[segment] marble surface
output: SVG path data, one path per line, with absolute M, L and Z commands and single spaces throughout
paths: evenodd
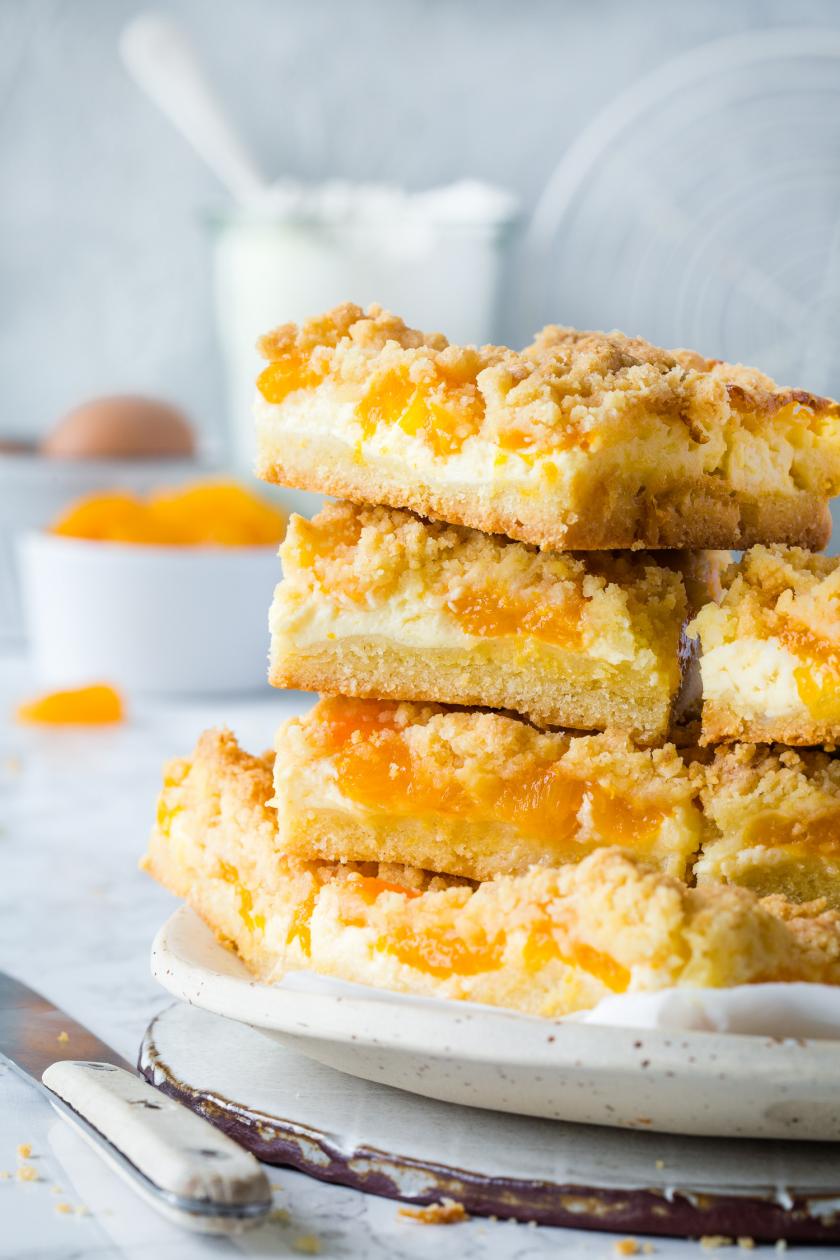
M 151 819 L 161 763 L 167 756 L 188 751 L 201 728 L 227 722 L 252 749 L 268 746 L 279 719 L 302 705 L 302 696 L 265 693 L 251 699 L 135 703 L 125 725 L 117 729 L 48 731 L 17 726 L 9 719 L 15 701 L 32 691 L 23 660 L 7 656 L 0 665 L 0 966 L 42 992 L 133 1062 L 146 1024 L 167 1000 L 148 973 L 149 946 L 175 901 L 136 869 Z M 238 1254 L 255 1257 L 300 1256 L 312 1245 L 325 1257 L 415 1258 L 433 1254 L 440 1260 L 472 1257 L 523 1260 L 545 1256 L 613 1256 L 613 1237 L 476 1219 L 449 1227 L 425 1227 L 399 1217 L 396 1203 L 321 1183 L 282 1169 L 271 1169 L 281 1217 L 236 1241 L 194 1238 L 167 1224 L 141 1203 L 55 1115 L 41 1094 L 0 1063 L 0 1256 L 12 1260 L 72 1260 L 77 1257 L 141 1260 L 202 1260 Z M 693 1243 L 651 1239 L 656 1256 L 712 1255 Z M 30 1143 L 39 1180 L 24 1184 L 16 1178 L 18 1144 Z M 829 1257 L 829 1249 L 809 1248 L 809 1260 Z

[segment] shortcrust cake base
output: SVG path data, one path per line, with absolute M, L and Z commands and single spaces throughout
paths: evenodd
M 259 978 L 272 983 L 288 970 L 300 968 L 397 991 L 479 1001 L 552 1018 L 590 1007 L 611 993 L 662 989 L 678 985 L 717 987 L 778 979 L 840 982 L 840 916 L 807 907 L 794 908 L 779 897 L 762 904 L 747 890 L 723 887 L 692 888 L 643 866 L 616 849 L 600 850 L 578 865 L 495 879 L 476 887 L 405 867 L 295 863 L 278 852 L 275 813 L 266 803 L 272 790 L 270 759 L 248 757 L 228 733 L 206 732 L 191 759 L 169 764 L 145 867 L 154 877 L 188 902 Z
M 302 435 L 284 430 L 272 435 L 268 420 L 261 421 L 256 475 L 266 481 L 297 489 L 316 491 L 356 502 L 384 504 L 548 548 L 562 550 L 645 549 L 742 549 L 759 542 L 791 543 L 817 551 L 826 545 L 831 531 L 831 517 L 824 499 L 805 491 L 749 497 L 734 492 L 713 475 L 652 491 L 640 476 L 629 482 L 607 459 L 600 463 L 593 454 L 585 488 L 567 503 L 548 486 L 521 488 L 498 480 L 488 483 L 421 482 L 398 459 L 379 457 L 360 460 L 348 444 L 327 435 Z
M 524 661 L 517 641 L 470 648 L 444 648 L 404 649 L 381 638 L 361 637 L 336 639 L 333 643 L 300 647 L 280 638 L 273 646 L 269 677 L 271 685 L 362 698 L 426 701 L 509 710 L 523 715 L 537 726 L 589 730 L 616 730 L 645 745 L 660 742 L 667 734 L 672 705 L 667 680 L 641 688 L 638 670 L 578 659 L 561 671 L 557 653 L 547 654 L 543 668 L 536 654 Z
M 812 719 L 806 712 L 775 717 L 747 716 L 718 701 L 707 700 L 703 701 L 701 744 L 706 745 L 741 742 L 748 743 L 822 747 L 832 751 L 840 742 L 840 726 Z
M 445 872 L 475 881 L 487 881 L 502 874 L 522 875 L 534 867 L 554 868 L 583 861 L 588 854 L 608 846 L 595 840 L 576 844 L 568 841 L 555 847 L 543 839 L 518 832 L 506 825 L 440 816 L 434 819 L 391 814 L 358 814 L 321 807 L 312 811 L 290 812 L 282 826 L 282 847 L 288 858 L 301 861 L 356 862 L 386 862 Z M 647 862 L 650 867 L 685 881 L 694 852 L 695 836 L 686 830 L 687 842 L 675 842 L 670 850 L 658 846 L 654 855 L 647 846 L 624 845 L 625 851 Z

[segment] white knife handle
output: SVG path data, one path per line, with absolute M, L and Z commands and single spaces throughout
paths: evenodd
M 264 1220 L 271 1206 L 271 1188 L 256 1158 L 207 1121 L 146 1083 L 138 1076 L 108 1063 L 61 1061 L 45 1069 L 42 1082 L 58 1101 L 54 1104 L 61 1115 L 72 1123 L 109 1163 L 162 1214 L 191 1230 L 207 1233 L 234 1233 Z

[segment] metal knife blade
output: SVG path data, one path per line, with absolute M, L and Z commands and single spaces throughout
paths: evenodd
M 83 1060 L 106 1062 L 132 1072 L 137 1070 L 92 1033 L 42 996 L 11 976 L 0 971 L 0 1053 L 40 1086 L 42 1074 L 54 1061 Z

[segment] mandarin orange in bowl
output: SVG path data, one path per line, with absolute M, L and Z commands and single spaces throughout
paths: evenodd
M 72 686 L 95 677 L 106 677 L 127 692 L 174 693 L 245 692 L 264 686 L 267 643 L 267 611 L 280 570 L 276 552 L 285 531 L 286 515 L 273 502 L 233 481 L 216 479 L 157 489 L 142 497 L 121 489 L 89 496 L 67 506 L 48 529 L 22 535 L 19 547 L 23 599 L 32 658 L 38 682 L 48 687 Z

